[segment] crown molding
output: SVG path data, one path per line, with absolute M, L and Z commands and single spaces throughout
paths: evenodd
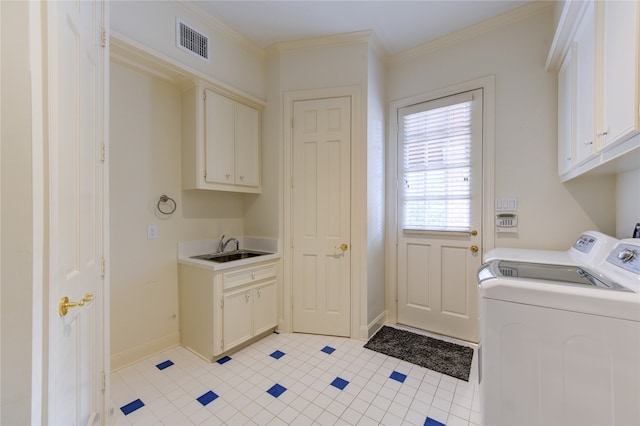
M 406 62 L 421 57 L 438 50 L 481 35 L 512 24 L 543 12 L 555 6 L 555 2 L 540 0 L 535 0 L 533 2 L 481 22 L 470 26 L 458 31 L 451 33 L 389 57 L 388 64 L 394 64 Z
M 268 54 L 283 53 L 288 53 L 312 49 L 336 47 L 358 44 L 368 44 L 374 37 L 372 30 L 366 30 L 356 32 L 309 38 L 284 42 L 278 42 L 273 44 L 267 48 Z
M 246 49 L 260 58 L 266 57 L 266 50 L 218 19 L 210 13 L 192 2 L 186 1 L 178 1 L 176 3 L 189 12 L 201 18 L 215 30 L 225 37 Z

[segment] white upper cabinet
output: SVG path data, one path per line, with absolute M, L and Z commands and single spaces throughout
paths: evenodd
M 575 107 L 576 120 L 575 125 L 575 155 L 574 164 L 581 164 L 595 155 L 594 116 L 594 106 L 595 82 L 594 73 L 595 67 L 594 50 L 595 35 L 594 4 L 590 2 L 577 29 L 575 39 L 571 46 L 571 51 L 577 72 L 573 75 L 575 79 L 575 94 L 576 98 Z
M 636 134 L 640 130 L 639 121 L 639 92 L 640 77 L 638 71 L 639 47 L 639 25 L 640 3 L 636 1 L 608 1 L 596 3 L 602 17 L 601 23 L 604 28 L 600 31 L 603 54 L 600 63 L 602 67 L 602 110 L 601 125 L 596 130 L 600 139 L 600 147 L 621 142 Z
M 575 132 L 574 117 L 573 113 L 575 106 L 571 104 L 574 98 L 573 93 L 576 89 L 572 86 L 575 80 L 573 74 L 575 70 L 572 59 L 573 55 L 571 50 L 566 56 L 560 69 L 558 75 L 558 172 L 560 176 L 568 172 L 572 166 Z
M 261 189 L 260 173 L 260 112 L 257 106 L 247 104 L 223 95 L 200 83 L 183 93 L 182 102 L 183 125 L 182 134 L 182 180 L 184 189 L 203 189 L 238 192 L 259 193 Z
M 563 180 L 568 180 L 612 161 L 621 162 L 629 153 L 637 152 L 640 146 L 640 130 L 639 121 L 640 85 L 638 69 L 639 51 L 640 1 L 607 1 L 565 2 L 547 62 L 548 70 L 558 71 L 558 170 Z

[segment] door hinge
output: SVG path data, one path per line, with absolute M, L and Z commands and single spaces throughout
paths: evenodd
M 207 93 L 206 95 L 206 90 L 203 90 L 203 101 L 206 101 Z
M 224 340 L 221 340 L 220 344 L 221 348 L 222 351 L 224 348 Z
M 207 172 L 205 171 L 204 170 L 203 177 L 206 181 L 207 176 Z
M 292 176 L 290 180 L 290 185 L 291 189 L 294 189 L 294 180 Z
M 106 145 L 103 141 L 100 146 L 100 160 L 103 162 L 105 162 L 106 158 Z
M 106 392 L 106 375 L 104 371 L 100 374 L 102 374 L 102 379 L 101 388 L 102 392 Z
M 101 34 L 101 45 L 103 48 L 107 46 L 108 38 L 107 32 L 103 27 Z
M 104 278 L 106 274 L 106 261 L 104 257 L 101 260 L 101 277 L 103 277 Z
M 294 119 L 292 116 L 291 121 L 291 127 L 293 130 L 294 126 Z
M 224 307 L 224 299 L 221 299 L 220 304 L 220 308 L 223 309 Z

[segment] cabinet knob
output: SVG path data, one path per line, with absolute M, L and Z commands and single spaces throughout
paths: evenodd
M 244 180 L 244 176 L 241 175 L 240 178 L 241 182 L 242 181 Z
M 228 180 L 230 178 L 231 174 L 227 173 L 226 175 L 225 173 L 225 176 Z
M 247 302 L 249 302 L 250 298 L 250 294 L 246 293 L 248 294 L 245 294 L 246 303 Z
M 256 277 L 255 273 L 253 271 L 251 274 L 251 278 L 253 281 Z
M 470 248 L 471 252 L 476 253 L 479 251 L 479 247 L 476 245 L 472 245 Z
M 593 143 L 593 141 L 585 141 L 584 144 L 586 146 L 592 145 Z

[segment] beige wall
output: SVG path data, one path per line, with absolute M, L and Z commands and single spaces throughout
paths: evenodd
M 181 191 L 180 180 L 181 99 L 179 88 L 112 62 L 111 69 L 110 143 L 109 154 L 110 179 L 111 261 L 111 348 L 113 369 L 179 343 L 179 324 L 177 274 L 177 243 L 182 241 L 243 235 L 243 197 L 239 194 L 210 191 Z M 178 210 L 171 216 L 163 216 L 156 211 L 156 203 L 163 193 L 176 200 Z M 147 240 L 147 225 L 158 225 L 158 239 Z
M 0 347 L 0 424 L 31 424 L 31 380 L 33 293 L 33 231 L 31 109 L 31 84 L 29 62 L 29 28 L 27 3 L 2 1 L 0 5 L 0 34 L 2 56 L 1 67 L 0 109 L 1 113 L 0 180 L 2 197 L 0 203 L 0 266 L 0 329 L 1 342 Z
M 640 167 L 639 169 L 619 174 L 616 181 L 617 214 L 616 223 L 616 232 L 615 236 L 618 238 L 631 238 L 633 229 L 636 223 L 640 223 Z
M 389 70 L 388 93 L 391 101 L 495 74 L 495 198 L 517 197 L 519 219 L 517 235 L 496 234 L 495 246 L 505 246 L 556 249 L 566 249 L 581 232 L 587 229 L 595 229 L 610 234 L 615 233 L 615 215 L 612 211 L 615 201 L 615 179 L 611 177 L 597 180 L 583 179 L 562 185 L 557 174 L 557 76 L 544 70 L 545 61 L 554 32 L 554 13 L 552 7 L 547 7 L 543 12 L 514 23 L 417 57 L 392 63 Z

